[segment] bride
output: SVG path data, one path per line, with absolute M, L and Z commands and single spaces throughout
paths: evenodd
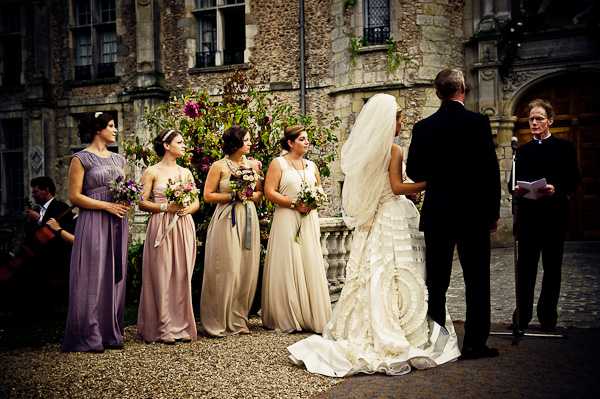
M 297 365 L 304 365 L 309 372 L 335 377 L 342 377 L 360 373 L 382 373 L 397 375 L 408 373 L 413 367 L 419 369 L 431 368 L 458 358 L 460 354 L 456 334 L 448 315 L 444 327 L 427 318 L 427 289 L 425 285 L 424 237 L 418 230 L 419 214 L 413 203 L 403 195 L 423 191 L 426 183 L 402 183 L 402 150 L 392 141 L 401 129 L 401 115 L 394 96 L 377 93 L 364 105 L 342 150 L 341 167 L 345 175 L 342 198 L 346 224 L 355 229 L 350 255 L 346 269 L 346 281 L 335 309 L 321 336 L 313 335 L 288 347 L 290 358 Z

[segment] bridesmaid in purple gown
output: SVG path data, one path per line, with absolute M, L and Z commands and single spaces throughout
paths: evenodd
M 198 199 L 185 208 L 173 203 L 168 203 L 165 197 L 165 190 L 169 180 L 194 183 L 193 174 L 187 169 L 177 165 L 176 160 L 185 154 L 185 145 L 181 133 L 171 128 L 160 133 L 154 141 L 154 148 L 157 154 L 162 157 L 161 161 L 147 168 L 142 178 L 144 199 L 139 204 L 140 209 L 152 213 L 148 225 L 144 247 L 142 273 L 142 287 L 137 321 L 138 335 L 146 342 L 160 342 L 166 344 L 173 344 L 177 341 L 188 342 L 197 338 L 197 332 L 192 303 L 191 280 L 196 257 L 196 238 L 194 221 L 191 215 L 199 209 Z
M 107 185 L 118 176 L 124 176 L 125 158 L 108 150 L 107 146 L 116 141 L 116 130 L 112 115 L 97 112 L 95 116 L 82 120 L 79 126 L 79 132 L 82 142 L 92 142 L 89 146 L 73 155 L 69 170 L 69 198 L 72 204 L 79 207 L 79 214 L 70 264 L 69 303 L 65 334 L 62 346 L 63 352 L 102 352 L 106 349 L 123 349 L 123 315 L 125 298 L 128 231 L 127 216 L 128 206 L 111 202 L 111 197 Z

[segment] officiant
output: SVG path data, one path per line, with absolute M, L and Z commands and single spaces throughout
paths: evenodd
M 514 168 L 514 181 L 532 182 L 545 178 L 547 184 L 528 196 L 536 199 L 525 198 L 528 191 L 513 182 L 509 183 L 515 199 L 517 208 L 515 234 L 518 241 L 517 282 L 516 292 L 517 306 L 513 316 L 513 322 L 518 322 L 518 327 L 521 332 L 526 330 L 532 318 L 533 299 L 539 258 L 542 257 L 543 270 L 542 289 L 537 305 L 537 314 L 543 331 L 553 331 L 557 323 L 557 308 L 560 290 L 563 249 L 568 219 L 568 198 L 574 193 L 580 178 L 575 147 L 570 141 L 553 136 L 550 132 L 550 127 L 553 123 L 554 113 L 552 105 L 547 100 L 537 99 L 528 103 L 529 117 L 529 126 L 533 137 L 531 141 L 521 146 L 516 153 Z

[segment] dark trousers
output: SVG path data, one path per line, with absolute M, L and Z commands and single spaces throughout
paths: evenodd
M 425 230 L 426 254 L 426 284 L 429 292 L 428 309 L 429 317 L 441 325 L 445 325 L 446 315 L 446 294 L 449 287 L 454 249 L 456 247 L 463 272 L 466 298 L 466 310 L 465 333 L 463 348 L 472 348 L 477 349 L 485 346 L 490 330 L 490 234 L 488 228 L 477 228 L 466 231 L 447 231 Z
M 537 313 L 538 319 L 544 328 L 552 328 L 556 326 L 558 314 L 557 309 L 560 291 L 561 279 L 561 271 L 564 243 L 564 233 L 560 231 L 545 230 L 547 231 L 522 235 L 519 239 L 517 270 L 516 298 L 518 310 L 519 328 L 526 329 L 531 320 L 539 258 L 541 253 L 543 269 L 542 288 L 537 307 Z M 516 310 L 513 318 L 517 317 Z

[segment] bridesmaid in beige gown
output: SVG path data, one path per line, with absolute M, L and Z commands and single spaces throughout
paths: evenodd
M 178 131 L 171 129 L 162 132 L 154 141 L 155 150 L 162 160 L 145 171 L 142 178 L 144 199 L 139 204 L 140 209 L 151 213 L 144 246 L 142 273 L 142 287 L 138 315 L 138 334 L 145 342 L 161 342 L 165 344 L 173 344 L 177 341 L 188 342 L 196 339 L 197 335 L 191 296 L 191 281 L 196 255 L 196 242 L 195 225 L 191 215 L 199 209 L 199 200 L 184 208 L 172 203 L 167 203 L 164 193 L 168 180 L 194 181 L 191 171 L 177 165 L 176 159 L 184 155 L 185 147 L 182 135 Z M 168 229 L 175 217 L 177 221 Z
M 201 295 L 200 316 L 202 326 L 207 335 L 219 337 L 242 333 L 249 333 L 248 316 L 255 294 L 259 269 L 260 253 L 260 239 L 259 222 L 255 205 L 262 197 L 262 186 L 258 186 L 250 201 L 242 203 L 230 189 L 230 176 L 241 168 L 253 168 L 259 172 L 259 165 L 257 161 L 247 159 L 245 155 L 249 152 L 251 144 L 250 134 L 244 129 L 234 125 L 223 134 L 223 150 L 226 156 L 211 165 L 204 188 L 204 201 L 217 204 L 207 231 L 203 282 Z
M 288 153 L 275 159 L 270 164 L 265 183 L 265 196 L 276 205 L 267 250 L 263 279 L 262 314 L 263 326 L 283 332 L 308 331 L 320 333 L 331 316 L 331 304 L 320 242 L 320 226 L 317 212 L 295 201 L 303 182 L 313 185 L 321 185 L 317 167 L 313 162 L 303 158 L 310 144 L 303 126 L 292 126 L 287 128 L 281 142 L 283 148 Z M 295 237 L 300 227 L 300 240 L 296 242 Z

